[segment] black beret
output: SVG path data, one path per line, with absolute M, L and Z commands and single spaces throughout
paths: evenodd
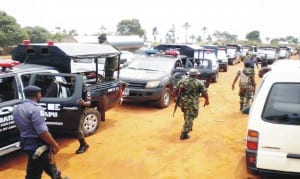
M 30 86 L 26 86 L 23 91 L 26 97 L 27 96 L 32 96 L 36 95 L 37 92 L 41 92 L 41 88 L 37 87 L 38 86 L 28 85 Z

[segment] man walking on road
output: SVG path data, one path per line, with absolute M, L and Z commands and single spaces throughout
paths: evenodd
M 248 62 L 247 61 L 244 65 L 244 69 L 242 69 L 238 70 L 237 75 L 236 75 L 232 84 L 232 90 L 236 89 L 235 88 L 235 83 L 237 82 L 238 78 L 240 78 L 239 85 L 240 106 L 240 110 L 242 110 L 249 105 L 251 99 L 256 87 L 255 79 L 254 74 L 255 76 L 254 70 L 255 69 L 251 68 L 251 64 Z
M 190 136 L 187 134 L 192 131 L 193 124 L 193 120 L 198 117 L 199 105 L 199 99 L 200 95 L 205 98 L 204 106 L 209 104 L 209 100 L 207 90 L 204 84 L 196 77 L 200 74 L 197 69 L 191 69 L 189 72 L 189 77 L 181 79 L 175 87 L 175 96 L 176 96 L 175 100 L 179 100 L 178 105 L 180 106 L 181 110 L 184 114 L 184 124 L 181 132 L 180 139 L 183 140 L 188 139 Z M 177 93 L 180 91 L 180 94 Z
M 62 179 L 61 172 L 57 170 L 56 165 L 54 161 L 54 156 L 59 150 L 58 144 L 49 132 L 45 120 L 46 120 L 45 113 L 42 107 L 38 103 L 41 97 L 41 88 L 34 86 L 28 86 L 24 88 L 24 92 L 26 99 L 20 104 L 15 107 L 13 111 L 13 117 L 16 125 L 20 133 L 20 137 L 21 145 L 24 151 L 26 151 L 28 158 L 26 173 L 26 179 L 41 179 L 42 174 L 43 170 L 53 179 Z

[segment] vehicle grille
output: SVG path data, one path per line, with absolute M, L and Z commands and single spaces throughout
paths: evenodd
M 140 88 L 145 88 L 146 83 L 144 82 L 126 82 L 128 83 L 128 87 L 131 88 L 137 88 L 142 89 Z

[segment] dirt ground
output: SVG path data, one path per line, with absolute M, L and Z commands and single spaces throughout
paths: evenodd
M 173 118 L 172 115 L 174 107 L 174 102 L 167 109 L 159 109 L 154 107 L 150 104 L 124 104 L 111 110 L 106 113 L 106 121 L 101 123 L 99 128 L 96 134 L 87 138 L 90 148 L 87 152 L 79 155 L 74 154 L 79 145 L 76 139 L 72 138 L 58 138 L 61 149 L 56 156 L 56 160 L 58 167 L 62 170 L 63 174 L 68 176 L 72 179 L 117 179 L 121 178 L 128 179 L 151 179 L 155 178 L 160 179 L 182 179 L 186 178 L 205 179 L 231 179 L 258 178 L 247 174 L 245 163 L 245 141 L 247 122 L 247 115 L 242 114 L 239 110 L 238 83 L 236 89 L 232 92 L 231 87 L 233 79 L 238 69 L 242 68 L 242 64 L 229 66 L 228 72 L 220 72 L 219 81 L 209 86 L 210 105 L 205 107 L 200 107 L 200 115 L 194 122 L 193 130 L 190 139 L 183 141 L 179 139 L 180 132 L 183 124 L 183 115 L 179 108 Z M 26 165 L 26 156 L 21 150 L 0 158 L 0 178 L 24 178 Z M 257 83 L 261 80 L 257 76 Z M 201 99 L 201 105 L 203 105 L 203 99 Z M 44 178 L 49 178 L 43 174 Z

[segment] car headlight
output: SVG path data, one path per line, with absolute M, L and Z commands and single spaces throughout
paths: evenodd
M 145 87 L 146 88 L 154 88 L 158 87 L 159 83 L 159 81 L 151 81 L 147 82 L 147 83 Z

